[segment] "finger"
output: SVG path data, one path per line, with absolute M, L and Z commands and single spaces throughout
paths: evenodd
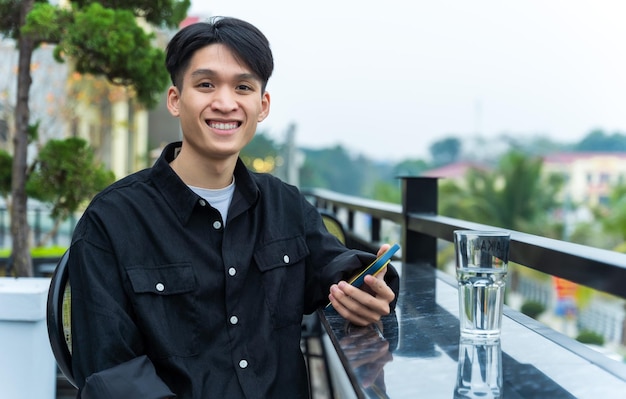
M 377 276 L 366 276 L 364 280 L 365 283 L 374 294 L 377 298 L 382 299 L 390 303 L 394 300 L 395 296 L 393 291 L 387 284 L 383 278 L 379 278 L 377 274 Z
M 382 244 L 377 253 L 377 256 L 380 256 L 390 248 L 392 246 L 389 244 Z
M 388 269 L 388 267 L 386 264 L 379 272 L 375 274 L 375 277 L 379 279 L 384 280 L 384 278 Z
M 367 320 L 368 324 L 380 320 L 380 316 L 389 314 L 389 302 L 385 299 L 378 299 L 371 294 L 342 281 L 331 289 L 331 293 L 335 296 L 339 303 L 347 312 L 351 313 L 361 319 Z M 340 310 L 336 308 L 337 312 Z
M 353 286 L 345 282 L 340 282 L 337 286 L 350 301 L 342 303 L 355 313 L 359 313 L 363 317 L 367 317 L 371 320 L 379 320 L 381 316 L 390 314 L 390 304 L 396 296 L 388 286 L 384 280 L 380 280 L 372 276 L 367 276 L 366 280 L 371 282 L 359 288 Z M 373 312 L 377 315 L 375 319 L 371 318 L 370 313 Z M 378 292 L 371 288 L 373 284 Z
M 341 282 L 331 287 L 331 292 L 329 298 L 335 310 L 343 317 L 354 324 L 361 326 L 365 326 L 379 320 L 386 307 L 388 310 L 388 304 L 381 303 L 379 304 L 375 303 L 376 299 L 372 296 L 357 288 L 351 286 L 345 282 Z
M 358 326 L 367 326 L 373 322 L 353 312 L 342 303 L 338 301 L 331 301 L 335 310 L 345 319 L 351 323 Z

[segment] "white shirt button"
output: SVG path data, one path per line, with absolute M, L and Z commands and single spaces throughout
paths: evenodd
M 232 325 L 236 325 L 238 322 L 238 317 L 236 316 L 231 316 L 229 321 Z
M 248 361 L 244 359 L 241 359 L 239 363 L 239 367 L 242 369 L 244 369 L 248 367 Z
M 206 206 L 206 201 L 204 199 L 200 199 L 199 202 L 199 203 L 202 207 Z
M 155 287 L 157 291 L 161 292 L 164 291 L 165 287 L 164 284 L 160 283 L 157 283 Z
M 231 276 L 235 276 L 237 272 L 235 268 L 234 267 L 230 267 L 228 270 L 228 274 Z
M 217 230 L 218 228 L 219 230 L 222 226 L 222 223 L 219 221 L 214 221 L 213 224 L 213 228 Z
M 286 262 L 286 264 L 290 262 L 290 259 L 288 255 L 284 255 L 283 260 L 285 264 Z

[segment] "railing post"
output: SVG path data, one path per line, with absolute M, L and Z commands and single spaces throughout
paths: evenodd
M 371 242 L 378 243 L 381 241 L 381 228 L 382 224 L 380 218 L 372 218 L 371 223 L 370 234 L 370 238 Z
M 438 189 L 438 179 L 430 177 L 402 177 L 402 209 L 404 218 L 404 222 L 402 230 L 402 249 L 403 265 L 414 263 L 426 263 L 434 267 L 437 265 L 437 238 L 421 233 L 410 231 L 408 228 L 408 215 L 411 213 L 425 213 L 437 215 Z
M 354 211 L 350 210 L 348 210 L 347 223 L 347 227 L 349 231 L 354 232 Z
M 41 221 L 41 209 L 36 207 L 35 212 L 35 218 L 34 223 L 35 227 L 34 229 L 35 245 L 41 241 L 42 230 Z
M 424 334 L 415 334 L 415 331 L 429 331 L 432 326 L 432 321 L 419 316 L 421 311 L 433 314 L 437 304 L 435 296 L 436 290 L 436 282 L 435 273 L 437 253 L 437 238 L 421 233 L 409 230 L 409 213 L 420 213 L 437 214 L 437 178 L 417 177 L 402 177 L 402 210 L 404 222 L 402 228 L 402 277 L 400 283 L 401 287 L 397 305 L 404 317 L 404 322 L 399 325 L 399 343 L 396 352 L 409 357 L 416 357 L 427 358 L 436 356 L 435 339 Z M 433 266 L 432 270 L 413 266 L 419 263 L 424 263 Z M 414 304 L 420 303 L 419 309 Z M 413 288 L 407 290 L 407 285 Z
M 5 223 L 5 213 L 7 213 L 7 209 L 3 208 L 0 208 L 0 246 L 3 247 L 5 246 L 6 226 Z

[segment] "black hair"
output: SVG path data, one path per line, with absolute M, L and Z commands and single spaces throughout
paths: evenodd
M 223 44 L 231 50 L 239 61 L 244 63 L 262 82 L 262 88 L 264 92 L 274 67 L 273 57 L 268 40 L 260 30 L 248 22 L 233 17 L 212 17 L 209 21 L 194 23 L 182 29 L 172 38 L 167 47 L 166 66 L 173 84 L 182 90 L 182 82 L 184 74 L 194 53 L 200 49 L 212 44 Z

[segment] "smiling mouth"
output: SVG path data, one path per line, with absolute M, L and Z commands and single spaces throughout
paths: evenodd
M 232 130 L 238 128 L 241 124 L 241 122 L 222 122 L 212 121 L 208 120 L 207 123 L 209 127 L 220 130 Z

